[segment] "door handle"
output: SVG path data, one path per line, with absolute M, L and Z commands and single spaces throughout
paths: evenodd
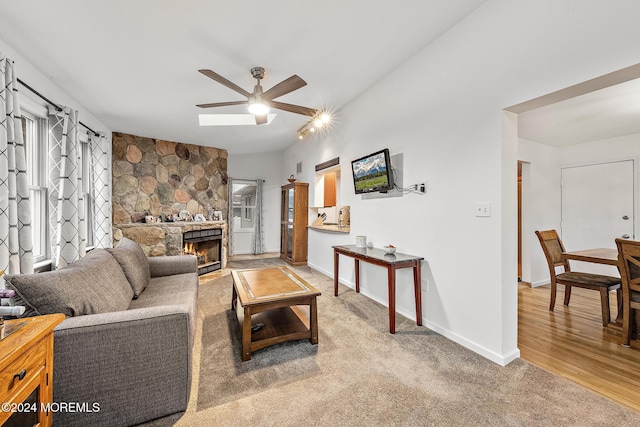
M 621 218 L 624 220 L 629 220 L 629 216 L 625 215 Z
M 623 234 L 621 237 L 624 239 L 628 239 L 631 237 L 627 234 Z

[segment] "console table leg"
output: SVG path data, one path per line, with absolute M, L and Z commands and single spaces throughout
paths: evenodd
M 360 291 L 360 275 L 359 260 L 357 259 L 355 259 L 355 280 L 356 292 L 359 293 Z
M 420 261 L 416 261 L 416 262 L 413 268 L 414 278 L 415 303 L 416 307 L 416 324 L 421 327 L 422 323 L 422 313 L 421 290 L 421 272 Z
M 390 333 L 395 335 L 395 320 L 396 292 L 396 272 L 394 267 L 390 266 L 388 269 L 388 274 L 389 312 L 389 317 Z
M 339 254 L 334 248 L 334 296 L 338 297 L 338 292 L 339 272 Z

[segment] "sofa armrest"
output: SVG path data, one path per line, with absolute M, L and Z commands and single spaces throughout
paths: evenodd
M 55 415 L 57 425 L 132 425 L 173 413 L 186 410 L 190 390 L 191 364 L 190 325 L 188 307 L 176 305 L 153 307 L 67 318 L 54 331 L 54 370 L 53 392 L 55 402 L 87 402 L 90 408 L 95 402 L 101 409 L 96 412 L 60 412 Z
M 188 273 L 197 272 L 197 258 L 192 255 L 180 255 L 178 256 L 168 256 L 148 257 L 151 277 L 157 277 Z

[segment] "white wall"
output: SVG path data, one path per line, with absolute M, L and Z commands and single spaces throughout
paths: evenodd
M 263 184 L 263 210 L 265 225 L 265 244 L 267 252 L 280 252 L 280 246 L 279 226 L 280 222 L 280 187 L 286 183 L 286 179 L 282 178 L 281 164 L 282 162 L 281 153 L 256 153 L 258 154 L 238 155 L 230 155 L 228 159 L 228 174 L 231 178 L 252 180 L 261 179 L 266 180 Z
M 535 234 L 535 230 L 544 230 L 555 229 L 560 231 L 561 211 L 561 192 L 560 181 L 561 177 L 560 162 L 560 150 L 555 147 L 541 144 L 523 139 L 519 139 L 518 146 L 518 160 L 528 163 L 523 166 L 523 225 L 522 229 L 523 249 L 523 280 L 537 286 L 549 283 L 549 272 L 546 260 L 539 242 Z
M 559 162 L 561 167 L 592 164 L 636 158 L 640 155 L 640 134 L 635 134 L 603 140 L 599 140 L 563 147 L 558 150 L 559 154 Z
M 97 119 L 77 101 L 73 98 L 73 94 L 67 94 L 50 80 L 46 75 L 46 70 L 38 70 L 21 55 L 5 42 L 4 40 L 0 39 L 0 51 L 7 57 L 13 60 L 15 65 L 16 74 L 18 78 L 49 99 L 59 105 L 71 107 L 77 110 L 79 115 L 79 120 L 97 132 L 105 132 L 110 145 L 111 143 L 111 130 L 105 125 Z M 33 98 L 38 102 L 42 101 L 34 95 L 28 90 L 19 85 L 19 92 Z M 93 59 L 88 52 L 87 61 L 91 61 Z
M 498 363 L 504 364 L 518 356 L 517 342 L 516 165 L 518 158 L 513 119 L 501 112 L 504 108 L 633 64 L 638 60 L 636 49 L 630 41 L 640 39 L 640 28 L 634 22 L 640 11 L 640 2 L 622 0 L 613 2 L 557 0 L 526 2 L 491 0 L 341 110 L 336 124 L 329 134 L 295 144 L 284 152 L 281 179 L 286 178 L 300 160 L 311 166 L 340 155 L 342 166 L 341 205 L 351 205 L 351 243 L 356 235 L 364 234 L 377 245 L 393 243 L 403 252 L 423 256 L 423 317 L 427 326 Z M 404 153 L 404 185 L 428 179 L 427 196 L 407 195 L 401 198 L 364 200 L 354 195 L 348 165 L 350 160 L 387 146 L 393 154 Z M 309 233 L 309 264 L 323 271 L 332 273 L 331 245 L 345 238 Z M 386 302 L 386 271 L 366 264 L 362 269 L 363 294 Z M 413 307 L 410 272 L 404 271 L 398 274 L 398 311 L 412 318 Z M 490 201 L 493 214 L 489 219 L 474 217 L 475 201 Z M 313 183 L 313 169 L 308 166 L 298 178 Z M 341 281 L 353 283 L 352 271 L 341 269 Z

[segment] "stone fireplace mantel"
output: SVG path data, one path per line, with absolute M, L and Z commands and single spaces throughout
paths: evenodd
M 223 269 L 226 265 L 228 241 L 227 221 L 214 221 L 182 222 L 178 222 L 156 223 L 136 223 L 114 224 L 113 229 L 114 247 L 123 236 L 139 243 L 147 256 L 181 255 L 184 246 L 183 237 L 183 233 L 189 231 L 217 228 L 222 228 L 222 255 L 221 264 Z

